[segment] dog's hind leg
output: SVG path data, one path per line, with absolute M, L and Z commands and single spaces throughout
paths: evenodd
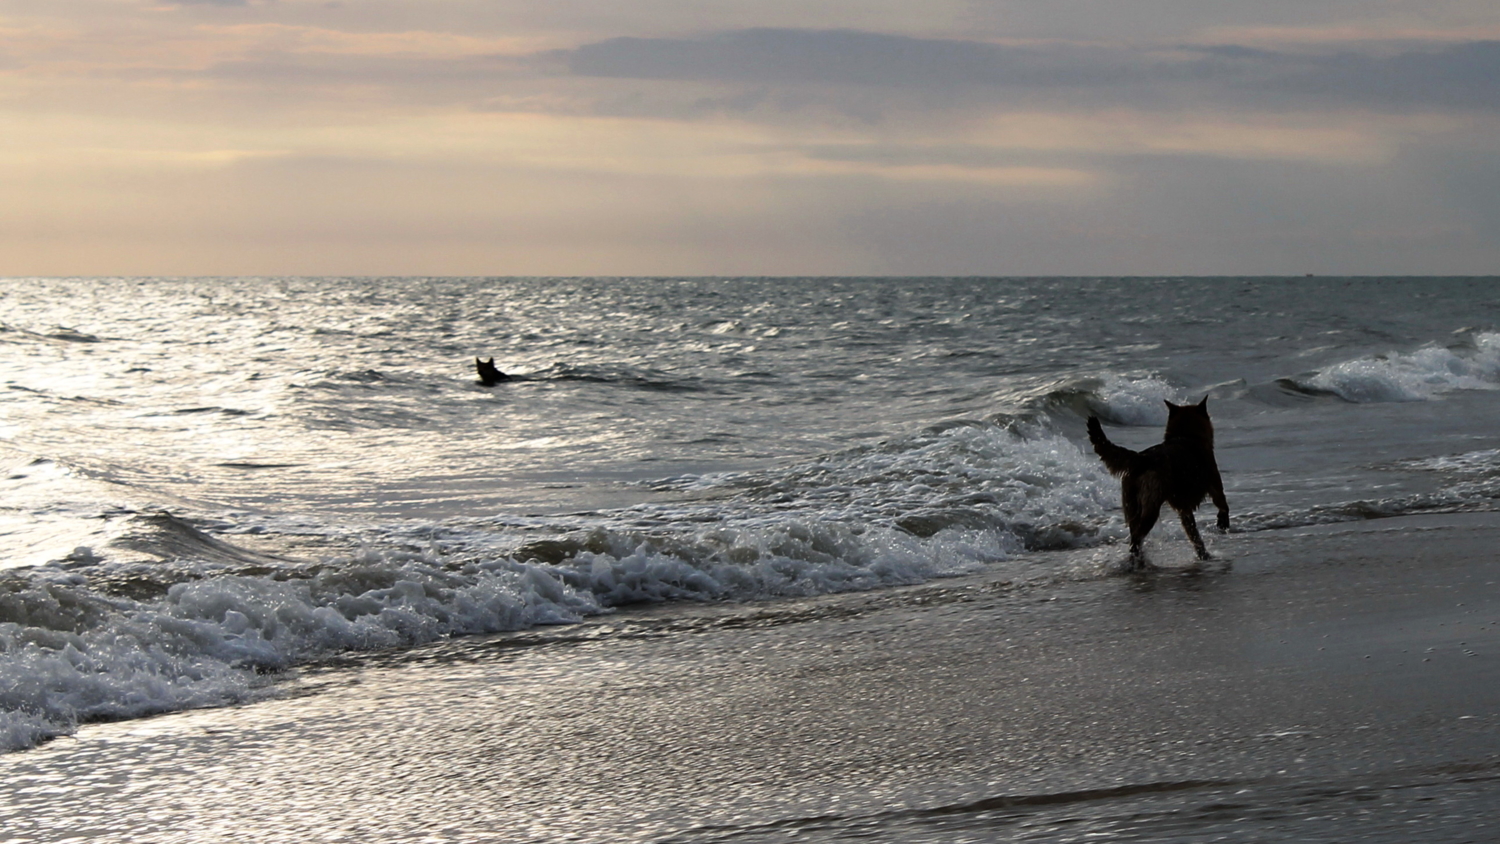
M 1193 512 L 1189 509 L 1179 509 L 1179 513 L 1184 531 L 1193 545 L 1200 560 L 1208 560 L 1212 558 L 1206 548 L 1197 526 Z
M 1150 484 L 1139 484 L 1127 482 L 1123 487 L 1122 507 L 1130 534 L 1130 558 L 1132 567 L 1138 569 L 1147 567 L 1142 547 L 1145 539 L 1157 521 L 1162 503 L 1159 497 L 1149 494 L 1155 490 Z

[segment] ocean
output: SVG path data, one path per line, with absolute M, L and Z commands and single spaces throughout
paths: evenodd
M 1239 840 L 1495 841 L 1476 830 L 1500 818 L 1500 729 L 1492 699 L 1455 677 L 1495 678 L 1500 649 L 1474 627 L 1449 678 L 1463 733 L 1410 733 L 1448 710 L 1426 699 L 1370 717 L 1385 745 L 1357 734 L 1349 709 L 1396 691 L 1370 692 L 1370 676 L 1302 662 L 1295 682 L 1263 663 L 1214 679 L 1245 655 L 1136 665 L 1130 630 L 1156 630 L 1154 642 L 1284 618 L 1296 601 L 1308 630 L 1403 596 L 1487 608 L 1499 602 L 1491 517 L 1500 510 L 1500 284 L 1493 278 L 78 278 L 0 280 L 0 748 L 2 841 L 63 840 L 81 828 L 114 840 L 896 841 Z M 1215 559 L 1200 565 L 1169 512 L 1146 544 L 1157 573 L 1127 573 L 1118 486 L 1089 449 L 1083 424 L 1096 414 L 1114 441 L 1138 449 L 1159 441 L 1167 405 L 1209 399 L 1232 531 L 1214 532 L 1211 507 L 1198 516 Z M 1120 694 L 1169 685 L 1174 708 L 1223 684 L 1312 696 L 1277 726 L 1196 706 L 1176 728 L 1200 743 L 1192 755 L 1120 750 L 1162 740 L 1162 715 L 1098 719 L 1098 696 L 1054 697 L 1107 677 Z M 404 764 L 432 775 L 405 780 L 381 814 L 359 809 Z M 1451 541 L 1467 554 L 1416 567 L 1391 556 Z M 512 379 L 487 388 L 475 378 L 474 358 L 492 358 Z M 1320 717 L 1341 731 L 1321 748 L 1276 749 L 1319 732 Z M 428 718 L 473 742 L 409 738 Z M 357 771 L 397 746 L 379 788 Z M 679 730 L 716 751 L 684 756 L 667 738 Z M 347 789 L 330 798 L 318 770 L 338 770 Z M 705 803 L 683 797 L 696 780 L 720 786 Z M 484 747 L 454 783 L 452 755 Z M 338 741 L 306 725 L 336 722 L 351 731 Z M 945 752 L 895 765 L 919 743 Z M 1408 794 L 1397 808 L 1359 795 Z M 1230 602 L 1202 608 L 1204 584 Z M 566 757 L 619 743 L 617 755 Z M 1399 674 L 1413 689 L 1449 687 Z

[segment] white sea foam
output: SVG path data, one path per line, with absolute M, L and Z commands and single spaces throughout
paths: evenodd
M 258 687 L 255 669 L 280 668 L 330 653 L 413 645 L 452 635 L 520 629 L 538 624 L 570 622 L 604 610 L 595 597 L 566 585 L 557 573 L 508 560 L 449 573 L 438 560 L 399 554 L 368 552 L 307 579 L 279 580 L 265 577 L 225 576 L 176 583 L 161 600 L 139 601 L 99 596 L 79 576 L 53 571 L 37 571 L 30 588 L 11 593 L 0 609 L 7 619 L 0 626 L 0 739 L 10 749 L 70 731 L 78 721 L 135 717 L 155 712 L 221 704 L 253 697 Z
M 281 669 L 339 652 L 407 647 L 456 635 L 499 632 L 582 620 L 624 604 L 679 599 L 752 599 L 869 589 L 973 571 L 1016 547 L 998 533 L 952 528 L 922 539 L 892 526 L 859 526 L 813 517 L 781 516 L 728 524 L 706 524 L 688 532 L 653 537 L 610 531 L 554 564 L 527 563 L 510 556 L 457 563 L 450 555 L 370 549 L 350 558 L 327 561 L 312 577 L 212 575 L 175 583 L 157 600 L 132 600 L 94 592 L 82 570 L 34 569 L 29 585 L 0 602 L 0 740 L 0 748 L 15 749 L 71 731 L 82 721 L 138 717 L 152 713 L 242 701 L 270 692 L 258 670 Z M 109 575 L 107 562 L 94 574 Z
M 1346 361 L 1318 372 L 1301 383 L 1308 388 L 1332 393 L 1348 401 L 1360 403 L 1428 400 L 1440 393 L 1453 390 L 1500 390 L 1500 334 L 1485 333 L 1474 336 L 1473 348 L 1454 349 L 1430 344 L 1407 354 L 1398 352 Z
M 934 577 L 972 572 L 988 560 L 1004 557 L 1000 542 L 976 532 L 957 530 L 924 539 L 884 526 L 859 529 L 837 523 L 792 518 L 755 526 L 712 526 L 666 542 L 643 542 L 623 554 L 583 551 L 560 568 L 564 580 L 608 605 L 679 599 L 749 599 L 814 595 L 920 582 Z

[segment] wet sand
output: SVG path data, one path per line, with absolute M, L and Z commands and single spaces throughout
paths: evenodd
M 142 841 L 922 841 L 1497 841 L 1500 831 L 1500 513 L 1399 518 L 1220 537 L 1220 560 L 1203 568 L 1019 586 L 991 574 L 891 591 L 762 605 L 661 607 L 576 626 L 461 641 L 302 671 L 289 698 L 84 728 L 75 736 L 0 758 L 0 841 Z M 1075 568 L 1086 572 L 1100 551 L 1076 553 Z

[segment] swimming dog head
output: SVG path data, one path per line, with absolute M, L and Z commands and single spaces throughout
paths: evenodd
M 475 365 L 480 383 L 485 386 L 491 386 L 509 380 L 509 376 L 495 366 L 493 357 L 486 361 L 475 357 Z

